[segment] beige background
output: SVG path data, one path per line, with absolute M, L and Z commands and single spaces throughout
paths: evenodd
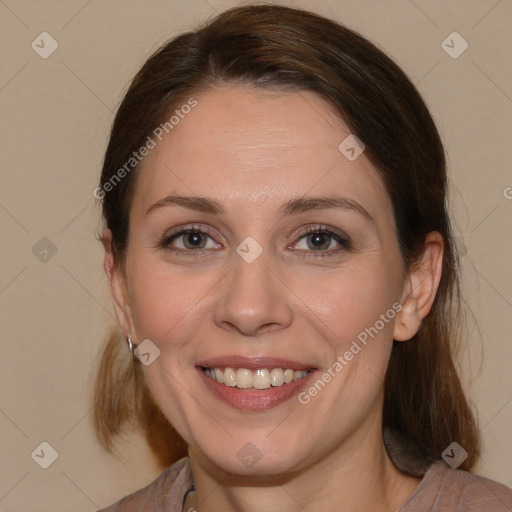
M 100 213 L 93 196 L 114 112 L 129 81 L 144 61 L 164 40 L 237 3 L 229 0 L 153 1 L 117 0 L 0 0 L 1 52 L 0 96 L 2 157 L 0 215 L 2 234 L 0 278 L 0 305 L 2 313 L 2 356 L 0 360 L 0 429 L 1 435 L 0 510 L 4 512 L 92 511 L 152 481 L 157 475 L 151 456 L 139 436 L 128 437 L 120 447 L 121 459 L 103 453 L 93 436 L 88 398 L 90 372 L 112 313 L 99 243 L 94 240 Z M 466 380 L 479 413 L 484 443 L 484 457 L 476 472 L 512 486 L 511 463 L 512 390 L 510 373 L 512 316 L 511 231 L 512 196 L 511 149 L 512 105 L 512 75 L 510 61 L 512 45 L 512 2 L 508 0 L 399 0 L 387 1 L 303 0 L 284 4 L 306 7 L 343 22 L 379 44 L 406 70 L 426 99 L 438 123 L 449 154 L 453 209 L 460 246 L 464 252 L 465 292 L 474 317 L 470 318 L 469 352 L 464 359 Z M 58 459 L 45 471 L 35 463 L 30 454 L 45 440 L 58 452 Z M 30 46 L 42 31 L 50 33 L 60 46 L 48 59 L 42 59 Z M 455 30 L 470 44 L 466 52 L 454 60 L 441 47 L 441 42 Z M 44 254 L 48 241 L 38 243 L 43 236 L 51 240 L 57 252 Z

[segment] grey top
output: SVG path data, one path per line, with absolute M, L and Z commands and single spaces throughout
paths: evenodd
M 512 512 L 512 490 L 506 486 L 486 478 L 450 468 L 444 461 L 439 461 L 429 467 L 415 491 L 396 511 L 397 512 Z M 189 459 L 185 456 L 167 469 L 151 484 L 123 498 L 100 512 L 181 512 L 185 495 L 194 483 Z

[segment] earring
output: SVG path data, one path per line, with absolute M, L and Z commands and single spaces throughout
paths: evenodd
M 128 334 L 127 341 L 130 354 L 131 353 L 133 352 L 133 345 L 131 340 L 131 336 L 132 335 Z

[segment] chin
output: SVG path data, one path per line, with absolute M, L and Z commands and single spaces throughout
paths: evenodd
M 283 436 L 270 442 L 262 436 L 258 439 L 250 440 L 246 434 L 242 437 L 235 437 L 216 443 L 215 440 L 210 440 L 210 444 L 203 450 L 200 446 L 192 451 L 202 453 L 207 462 L 217 467 L 223 471 L 235 475 L 268 477 L 270 475 L 287 474 L 295 472 L 308 465 L 307 447 L 302 446 L 298 451 L 298 443 L 283 443 Z M 311 449 L 311 460 L 315 450 Z M 290 435 L 287 440 L 295 439 Z M 212 451 L 212 446 L 216 447 Z

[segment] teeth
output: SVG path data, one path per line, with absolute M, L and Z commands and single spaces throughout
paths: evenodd
M 285 381 L 285 371 L 284 373 L 282 369 L 273 369 L 270 373 L 270 384 L 273 386 L 278 386 L 282 385 Z
M 224 381 L 223 383 L 227 386 L 231 387 L 235 387 L 237 383 L 236 378 L 236 374 L 233 368 L 226 368 L 224 371 Z M 214 379 L 220 382 L 222 381 L 216 379 Z M 222 373 L 222 370 L 219 371 Z
M 252 373 L 249 369 L 239 368 L 236 373 L 236 386 L 244 389 L 252 387 L 253 382 L 253 378 Z
M 270 388 L 271 384 L 270 373 L 267 369 L 262 369 L 260 370 L 256 370 L 252 378 L 252 383 L 254 388 L 259 389 L 266 389 Z
M 214 372 L 215 374 L 215 380 L 216 378 L 217 382 L 222 383 L 224 382 L 224 378 L 222 370 L 218 369 L 220 368 L 215 368 Z
M 276 368 L 269 371 L 268 369 L 258 369 L 254 371 L 243 368 L 234 369 L 229 367 L 224 369 L 220 368 L 206 368 L 204 371 L 211 379 L 230 387 L 237 387 L 241 389 L 246 389 L 253 388 L 261 390 L 280 386 L 301 379 L 306 376 L 309 370 L 299 370 Z

